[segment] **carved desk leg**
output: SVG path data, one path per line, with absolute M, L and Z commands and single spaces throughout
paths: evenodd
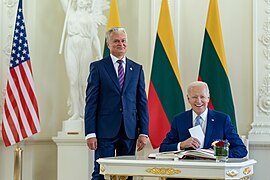
M 250 176 L 247 176 L 240 179 L 241 180 L 250 180 Z
M 109 175 L 104 175 L 104 179 L 107 180 L 111 180 L 111 176 Z
M 118 180 L 125 180 L 129 177 L 127 176 L 120 176 L 119 175 Z

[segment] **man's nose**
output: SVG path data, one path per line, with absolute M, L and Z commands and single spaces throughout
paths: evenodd
M 202 99 L 199 97 L 195 99 L 198 101 L 196 102 L 201 102 Z
M 125 43 L 120 41 L 118 44 L 119 45 L 123 46 L 124 44 Z

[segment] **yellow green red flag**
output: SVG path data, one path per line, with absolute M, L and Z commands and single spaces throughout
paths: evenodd
M 168 4 L 168 0 L 162 0 L 158 28 L 156 38 L 153 60 L 152 66 L 151 77 L 149 88 L 148 98 L 149 118 L 149 135 L 151 143 L 153 148 L 158 148 L 165 137 L 167 133 L 170 129 L 170 124 L 176 114 L 185 110 L 183 95 L 180 80 L 180 75 L 177 58 L 173 34 L 171 21 L 169 9 Z
M 232 96 L 229 79 L 228 77 L 228 73 L 224 48 L 220 21 L 218 5 L 217 0 L 210 0 L 207 19 L 202 52 L 202 53 L 198 79 L 207 83 L 209 87 L 210 93 L 210 101 L 208 106 L 209 108 L 229 114 L 232 122 L 232 123 L 237 131 L 233 99 Z

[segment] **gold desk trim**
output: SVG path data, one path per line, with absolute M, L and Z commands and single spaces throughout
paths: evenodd
M 244 169 L 243 174 L 247 175 L 251 173 L 251 169 L 252 168 L 248 167 Z
M 171 168 L 149 168 L 145 170 L 145 171 L 149 173 L 156 174 L 167 175 L 180 174 L 181 172 L 182 171 Z
M 110 178 L 110 180 L 125 180 L 129 177 L 127 176 L 123 176 L 111 175 Z
M 103 165 L 100 166 L 100 170 L 103 174 L 105 171 L 105 166 Z
M 236 176 L 239 172 L 233 169 L 231 170 L 226 172 L 227 175 L 231 177 L 232 177 Z

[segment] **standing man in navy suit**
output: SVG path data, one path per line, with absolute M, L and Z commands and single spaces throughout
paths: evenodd
M 107 45 L 110 50 L 110 56 L 90 64 L 90 74 L 88 78 L 88 83 L 86 91 L 85 124 L 85 132 L 88 148 L 95 151 L 95 167 L 91 178 L 99 180 L 105 178 L 99 174 L 100 167 L 96 160 L 103 157 L 110 157 L 122 155 L 135 155 L 136 145 L 138 151 L 142 150 L 147 143 L 148 133 L 148 116 L 147 99 L 145 91 L 145 81 L 142 66 L 129 59 L 125 56 L 128 46 L 127 34 L 124 28 L 116 27 L 108 30 L 106 34 Z
M 224 140 L 226 139 L 230 142 L 229 151 L 229 158 L 241 158 L 247 156 L 247 151 L 246 147 L 243 143 L 232 124 L 230 117 L 226 114 L 212 110 L 207 108 L 209 102 L 210 96 L 209 90 L 207 84 L 201 81 L 195 81 L 188 86 L 188 90 L 187 98 L 192 108 L 192 109 L 182 113 L 176 115 L 171 125 L 171 129 L 164 140 L 160 146 L 160 152 L 190 149 L 196 149 L 200 147 L 200 143 L 198 139 L 190 136 L 189 129 L 195 126 L 197 116 L 200 116 L 201 126 L 205 136 L 203 147 L 205 149 L 212 148 L 211 145 L 213 141 L 220 139 Z

